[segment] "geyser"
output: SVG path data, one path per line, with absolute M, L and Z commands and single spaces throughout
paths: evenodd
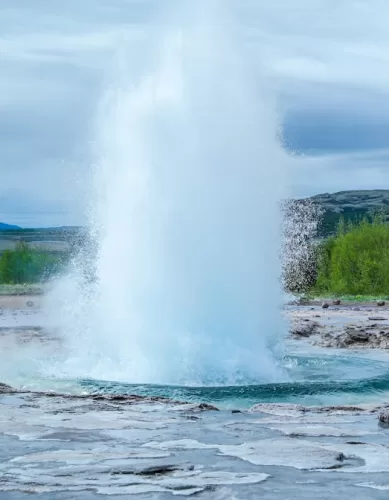
M 91 233 L 98 251 L 93 256 L 95 281 L 85 284 L 82 269 L 87 259 L 85 253 L 76 260 L 73 273 L 59 287 L 68 290 L 61 320 L 69 351 L 60 371 L 63 375 L 140 383 L 181 384 L 242 384 L 273 380 L 279 376 L 274 353 L 282 332 L 279 250 L 280 228 L 279 203 L 285 181 L 285 155 L 277 137 L 278 122 L 271 94 L 247 48 L 219 10 L 196 2 L 196 12 L 183 8 L 165 30 L 146 44 L 155 46 L 136 70 L 132 51 L 121 51 L 115 80 L 106 92 L 98 114 L 90 216 Z

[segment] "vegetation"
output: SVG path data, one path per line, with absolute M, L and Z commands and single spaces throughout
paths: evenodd
M 313 290 L 323 294 L 359 296 L 357 295 L 384 296 L 389 295 L 389 226 L 382 215 L 376 215 L 371 223 L 366 219 L 356 224 L 350 222 L 346 224 L 342 218 L 339 223 L 336 235 L 327 239 L 320 245 L 317 260 L 317 279 Z
M 36 283 L 47 280 L 52 275 L 60 271 L 63 264 L 63 256 L 45 251 L 33 250 L 26 242 L 17 242 L 15 250 L 7 250 L 2 253 L 0 257 L 0 283 L 7 284 L 27 284 Z
M 354 224 L 359 224 L 362 220 L 367 219 L 370 223 L 374 219 L 375 213 L 379 210 L 384 215 L 387 221 L 389 221 L 389 190 L 360 190 L 356 191 L 343 191 L 331 194 L 327 193 L 314 196 L 308 199 L 313 203 L 319 205 L 323 211 L 318 230 L 319 236 L 323 238 L 336 235 L 337 229 L 340 219 L 344 220 L 346 224 L 350 222 Z
M 283 206 L 284 215 L 283 282 L 286 291 L 311 296 L 348 298 L 352 300 L 389 297 L 389 237 L 388 208 L 383 202 L 380 213 L 373 209 L 387 196 L 389 205 L 389 191 L 372 193 L 358 192 L 358 196 L 348 193 L 338 193 L 334 195 L 322 195 L 314 199 L 291 201 Z M 77 227 L 71 230 L 63 229 L 56 231 L 49 229 L 40 236 L 26 234 L 25 240 L 30 237 L 40 241 L 47 241 L 48 230 L 53 237 L 53 241 L 63 241 L 67 250 L 59 252 L 35 249 L 25 241 L 17 241 L 15 250 L 6 250 L 0 254 L 0 294 L 1 286 L 18 288 L 22 285 L 32 285 L 44 282 L 54 275 L 62 272 L 71 254 L 80 256 L 88 280 L 94 280 L 94 255 L 97 251 L 88 237 L 88 233 Z M 327 200 L 327 213 L 342 206 L 342 214 L 332 235 L 323 237 L 320 229 L 323 221 L 323 211 L 318 203 Z M 5 240 L 21 238 L 19 231 L 3 232 Z M 358 211 L 363 201 L 365 213 L 362 219 Z M 347 216 L 348 207 L 352 208 L 353 219 Z

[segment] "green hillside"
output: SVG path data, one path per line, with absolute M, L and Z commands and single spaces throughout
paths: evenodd
M 335 233 L 340 218 L 342 217 L 347 224 L 348 221 L 357 222 L 364 218 L 371 219 L 373 215 L 379 211 L 388 214 L 389 221 L 389 189 L 387 190 L 366 190 L 344 191 L 331 194 L 327 193 L 314 196 L 309 199 L 318 204 L 324 209 L 323 219 L 320 228 L 320 236 L 327 236 Z

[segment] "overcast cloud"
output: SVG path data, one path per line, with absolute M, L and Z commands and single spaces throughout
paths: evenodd
M 113 56 L 123 45 L 147 36 L 151 25 L 164 18 L 162 8 L 167 9 L 175 0 L 69 0 L 62 2 L 47 0 L 0 0 L 0 221 L 28 226 L 66 225 L 83 223 L 84 194 L 92 125 L 104 82 L 111 70 Z M 384 188 L 389 186 L 389 33 L 387 22 L 389 15 L 389 2 L 381 0 L 232 0 L 236 18 L 253 54 L 258 57 L 275 89 L 283 123 L 285 144 L 295 155 L 290 187 L 294 196 L 302 196 L 336 190 L 363 188 Z

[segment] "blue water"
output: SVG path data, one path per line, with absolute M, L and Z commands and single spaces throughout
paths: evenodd
M 1 340 L 0 350 L 7 354 L 2 360 L 0 368 L 0 381 L 15 387 L 36 391 L 49 391 L 65 394 L 131 394 L 163 397 L 181 401 L 210 403 L 222 408 L 247 408 L 261 402 L 291 403 L 309 405 L 357 405 L 365 403 L 379 404 L 389 400 L 389 360 L 388 353 L 384 351 L 339 350 L 309 347 L 305 343 L 287 341 L 285 347 L 286 355 L 278 361 L 281 375 L 275 380 L 244 380 L 235 384 L 207 384 L 203 386 L 130 383 L 124 379 L 112 379 L 96 370 L 97 376 L 90 377 L 87 370 L 78 377 L 61 369 L 62 344 L 55 341 L 40 343 L 33 335 L 28 343 L 14 342 L 18 335 L 11 327 L 8 332 L 4 331 Z M 53 366 L 60 369 L 47 369 Z
M 180 401 L 212 403 L 222 407 L 246 408 L 261 402 L 280 402 L 313 405 L 359 404 L 369 402 L 382 401 L 388 395 L 389 400 L 389 366 L 387 362 L 349 353 L 342 355 L 293 355 L 285 357 L 284 362 L 286 373 L 286 378 L 285 382 L 228 386 L 218 386 L 198 387 L 132 384 L 95 380 L 79 380 L 78 382 L 85 392 L 99 394 L 135 394 L 145 396 L 154 396 L 165 397 Z

